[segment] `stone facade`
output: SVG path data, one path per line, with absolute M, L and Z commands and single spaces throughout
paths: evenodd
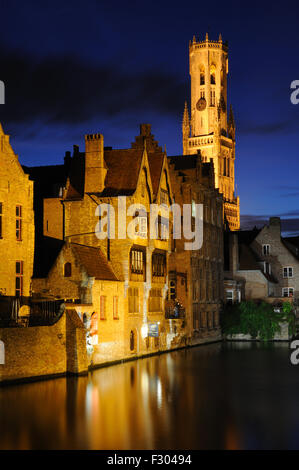
M 281 225 L 279 217 L 271 217 L 268 224 L 260 230 L 244 231 L 229 234 L 226 241 L 227 261 L 224 274 L 225 280 L 225 289 L 227 293 L 230 290 L 229 285 L 233 280 L 243 285 L 241 298 L 246 300 L 255 299 L 263 299 L 271 302 L 291 298 L 296 300 L 299 296 L 299 262 L 298 253 L 296 250 L 296 240 L 281 237 Z
M 203 209 L 203 243 L 200 249 L 187 251 L 184 246 L 186 239 L 173 240 L 173 247 L 169 262 L 169 281 L 172 285 L 169 290 L 171 296 L 177 298 L 180 304 L 184 305 L 188 313 L 187 318 L 187 334 L 193 344 L 204 339 L 208 340 L 221 338 L 220 325 L 220 314 L 223 297 L 223 206 L 222 196 L 214 185 L 213 163 L 203 163 L 200 154 L 191 157 L 181 156 L 169 158 L 171 181 L 175 201 L 182 207 L 186 204 L 201 204 Z
M 183 133 L 183 151 L 185 155 L 195 154 L 199 149 L 204 162 L 213 161 L 215 172 L 215 185 L 223 195 L 224 201 L 224 213 L 230 230 L 238 230 L 240 226 L 240 217 L 239 198 L 235 196 L 235 125 L 232 107 L 228 115 L 227 94 L 228 48 L 220 36 L 218 41 L 210 41 L 207 34 L 204 41 L 196 42 L 195 36 L 189 46 L 189 56 L 191 83 L 191 117 L 186 103 L 185 106 L 182 129 Z
M 20 164 L 17 156 L 14 152 L 9 141 L 9 136 L 4 134 L 1 124 L 0 125 L 0 238 L 0 296 L 21 297 L 23 296 L 28 297 L 31 291 L 31 279 L 33 271 L 34 245 L 34 223 L 33 200 L 33 182 L 29 180 L 29 176 L 25 173 Z

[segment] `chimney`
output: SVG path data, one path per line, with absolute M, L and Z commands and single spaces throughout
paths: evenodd
M 271 232 L 273 237 L 276 238 L 280 239 L 281 235 L 281 221 L 279 217 L 270 217 L 269 222 L 269 229 Z
M 234 273 L 238 270 L 239 266 L 239 256 L 238 241 L 238 237 L 236 233 L 232 232 L 230 233 L 229 234 L 229 270 L 233 273 Z
M 97 193 L 103 191 L 105 179 L 107 171 L 104 161 L 104 142 L 103 135 L 99 134 L 91 134 L 85 135 L 85 192 L 93 193 Z

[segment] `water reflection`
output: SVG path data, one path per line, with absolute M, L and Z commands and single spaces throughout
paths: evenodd
M 299 448 L 299 418 L 299 404 L 298 400 L 299 376 L 296 367 L 290 365 L 288 347 L 284 343 L 267 346 L 247 343 L 216 344 L 179 351 L 97 370 L 85 377 L 52 380 L 0 389 L 0 449 L 178 449 Z

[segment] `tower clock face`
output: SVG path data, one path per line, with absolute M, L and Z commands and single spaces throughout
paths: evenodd
M 200 98 L 197 103 L 196 106 L 197 110 L 202 111 L 206 108 L 206 102 L 205 98 Z

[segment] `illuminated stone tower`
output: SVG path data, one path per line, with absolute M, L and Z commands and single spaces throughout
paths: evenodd
M 191 117 L 185 104 L 182 128 L 183 134 L 183 155 L 194 154 L 200 149 L 202 157 L 205 162 L 213 161 L 215 174 L 215 185 L 224 196 L 224 210 L 230 230 L 238 230 L 240 226 L 239 198 L 235 196 L 235 125 L 232 108 L 230 107 L 228 120 L 227 116 L 227 85 L 228 63 L 228 45 L 222 42 L 221 34 L 218 41 L 210 41 L 207 33 L 204 41 L 196 42 L 195 36 L 189 46 L 189 53 L 191 84 Z

